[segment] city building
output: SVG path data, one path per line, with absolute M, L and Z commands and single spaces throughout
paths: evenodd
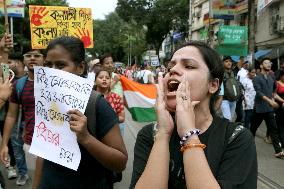
M 235 9 L 236 13 L 234 17 L 227 20 L 221 19 L 212 19 L 212 14 L 210 9 L 212 1 L 206 0 L 193 0 L 191 5 L 191 17 L 190 17 L 192 20 L 188 22 L 191 23 L 191 39 L 194 40 L 199 40 L 204 41 L 210 43 L 213 47 L 216 45 L 217 39 L 216 33 L 218 32 L 219 28 L 219 26 L 224 25 L 232 25 L 247 26 L 248 24 L 248 8 L 247 1 L 245 0 L 239 0 L 237 4 L 235 5 Z
M 256 27 L 256 33 L 255 38 L 256 46 L 258 50 L 269 50 L 269 54 L 265 55 L 273 59 L 278 59 L 278 64 L 279 62 L 279 58 L 284 55 L 284 1 L 282 0 L 274 0 L 264 8 L 263 9 L 257 16 Z

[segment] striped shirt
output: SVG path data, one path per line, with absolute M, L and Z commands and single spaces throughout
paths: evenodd
M 17 81 L 16 80 L 13 84 L 13 89 L 12 94 L 10 98 L 10 102 L 18 104 L 22 104 L 23 113 L 23 117 L 25 125 L 24 130 L 24 134 L 23 139 L 25 143 L 30 145 L 32 141 L 33 131 L 34 133 L 35 117 L 35 107 L 34 88 L 34 81 L 31 81 L 27 80 L 23 89 L 21 97 L 21 100 L 18 99 L 16 89 L 16 85 Z

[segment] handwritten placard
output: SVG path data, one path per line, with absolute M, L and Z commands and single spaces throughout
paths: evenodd
M 70 73 L 55 69 L 42 67 L 35 67 L 34 72 L 34 84 L 35 106 L 35 127 L 31 147 L 29 152 L 48 160 L 56 163 L 74 170 L 77 170 L 81 159 L 81 155 L 75 133 L 70 130 L 68 111 L 72 109 L 77 109 L 83 113 L 85 111 L 93 86 L 93 82 L 84 78 L 75 75 Z
M 45 49 L 51 40 L 57 37 L 62 36 L 74 36 L 79 38 L 83 41 L 85 48 L 93 48 L 93 23 L 91 9 L 89 8 L 74 8 L 70 7 L 48 6 L 38 6 L 30 5 L 29 8 L 30 23 L 32 46 L 33 49 Z

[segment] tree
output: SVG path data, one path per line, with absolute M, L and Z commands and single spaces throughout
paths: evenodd
M 188 0 L 178 0 L 180 1 L 172 0 L 118 0 L 116 11 L 121 18 L 128 22 L 134 19 L 139 25 L 143 25 L 147 27 L 146 38 L 147 43 L 155 48 L 157 55 L 159 55 L 159 50 L 163 41 L 171 30 L 173 30 L 186 33 L 187 29 L 188 22 L 189 2 Z
M 105 20 L 95 20 L 93 24 L 94 26 L 94 49 L 87 50 L 96 57 L 101 55 L 105 53 L 111 53 L 116 61 L 121 61 L 126 62 L 127 56 L 131 53 L 135 57 L 139 57 L 146 49 L 145 39 L 145 35 L 144 31 L 141 26 L 137 25 L 134 21 L 127 23 L 120 18 L 116 12 L 113 12 L 106 16 Z

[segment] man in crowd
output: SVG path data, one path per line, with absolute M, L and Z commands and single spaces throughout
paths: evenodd
M 34 66 L 43 66 L 43 55 L 40 50 L 35 50 L 28 48 L 23 55 L 24 59 L 24 63 L 28 70 L 27 76 L 17 80 L 13 84 L 13 91 L 9 101 L 9 107 L 5 121 L 4 130 L 0 153 L 0 158 L 3 163 L 7 163 L 7 158 L 9 150 L 7 144 L 10 137 L 13 129 L 17 122 L 20 108 L 21 106 L 24 123 L 24 134 L 23 138 L 24 142 L 24 148 L 26 159 L 31 159 L 30 164 L 28 164 L 28 168 L 35 171 L 35 166 L 36 156 L 29 153 L 29 149 L 31 144 L 34 129 L 35 119 L 35 110 L 34 87 Z M 17 83 L 24 80 L 23 84 L 23 88 L 21 92 L 17 90 Z M 22 185 L 28 180 L 29 176 L 25 174 L 22 179 L 25 182 L 17 183 L 18 185 Z
M 232 70 L 232 60 L 230 56 L 228 56 L 223 58 L 223 63 L 225 72 L 224 73 L 224 82 L 223 80 L 224 92 L 223 99 L 221 105 L 221 109 L 224 117 L 231 121 L 233 119 L 236 107 L 236 102 L 239 97 L 240 92 L 239 90 L 239 86 L 236 85 L 238 85 L 236 79 Z
M 266 124 L 269 135 L 270 135 L 275 152 L 275 157 L 280 158 L 284 158 L 284 154 L 281 148 L 280 143 L 278 131 L 276 122 L 274 109 L 278 107 L 278 104 L 274 101 L 275 80 L 269 73 L 271 69 L 272 61 L 268 58 L 264 58 L 261 62 L 260 67 L 261 71 L 253 80 L 253 85 L 255 89 L 256 93 L 255 102 L 255 110 L 252 116 L 251 123 L 251 127 L 250 129 L 253 135 L 255 135 L 258 128 L 264 119 Z

